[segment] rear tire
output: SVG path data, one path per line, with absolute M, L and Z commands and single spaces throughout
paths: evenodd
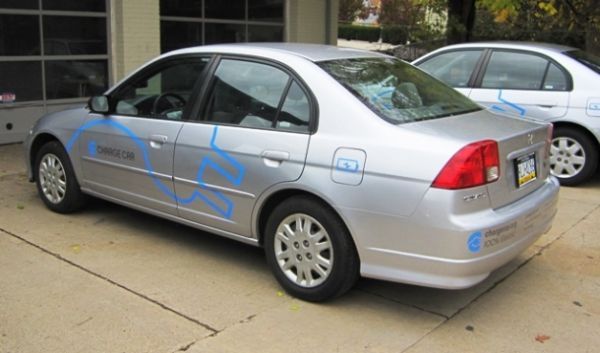
M 594 174 L 597 168 L 599 155 L 598 154 L 597 144 L 584 132 L 580 130 L 568 127 L 558 127 L 554 131 L 551 149 L 550 162 L 550 166 L 552 174 L 557 177 L 561 184 L 565 186 L 574 186 L 589 180 Z
M 58 213 L 71 213 L 81 209 L 85 203 L 85 196 L 81 191 L 80 187 L 74 173 L 69 156 L 61 144 L 57 141 L 50 141 L 41 147 L 36 155 L 35 162 L 35 169 L 36 183 L 39 195 L 46 206 L 51 210 Z
M 285 200 L 274 209 L 267 222 L 264 242 L 267 261 L 280 285 L 290 294 L 306 301 L 319 302 L 337 297 L 348 291 L 356 282 L 359 277 L 359 260 L 354 243 L 347 229 L 337 214 L 318 200 L 305 196 L 297 196 Z

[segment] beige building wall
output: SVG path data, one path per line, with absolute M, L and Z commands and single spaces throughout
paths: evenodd
M 327 44 L 335 44 L 337 40 L 337 17 L 339 5 L 339 0 L 288 0 L 286 4 L 286 12 L 285 17 L 286 23 L 285 40 L 289 42 L 297 42 Z
M 144 63 L 160 54 L 160 18 L 159 1 L 137 0 L 110 0 L 111 53 L 110 70 L 113 83 L 116 83 Z M 339 5 L 339 0 L 287 0 L 285 8 L 285 29 L 284 40 L 290 42 L 298 42 L 328 44 L 337 44 L 337 17 Z
M 137 0 L 110 0 L 111 54 L 111 73 L 113 82 L 116 83 L 144 63 L 160 54 L 160 20 L 159 1 Z

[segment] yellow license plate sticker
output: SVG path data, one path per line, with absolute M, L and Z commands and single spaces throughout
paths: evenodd
M 533 181 L 537 178 L 536 169 L 536 164 L 535 155 L 536 154 L 533 153 L 520 157 L 515 160 L 515 170 L 517 178 L 517 186 L 521 187 Z

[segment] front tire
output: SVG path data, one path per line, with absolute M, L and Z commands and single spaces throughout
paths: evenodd
M 81 191 L 73 170 L 70 160 L 67 153 L 61 144 L 57 141 L 51 141 L 42 146 L 36 155 L 35 163 L 36 183 L 39 195 L 46 206 L 53 211 L 59 213 L 71 213 L 83 208 L 85 201 L 85 196 Z
M 290 294 L 304 300 L 318 302 L 337 297 L 348 291 L 355 283 L 359 276 L 359 261 L 355 246 L 347 229 L 337 214 L 318 200 L 304 196 L 297 196 L 286 200 L 276 207 L 268 219 L 264 242 L 267 261 L 280 285 Z
M 559 127 L 554 130 L 550 154 L 550 163 L 551 173 L 559 179 L 561 185 L 572 186 L 582 183 L 590 179 L 594 174 L 598 165 L 598 150 L 594 141 L 586 134 L 582 131 L 567 127 Z

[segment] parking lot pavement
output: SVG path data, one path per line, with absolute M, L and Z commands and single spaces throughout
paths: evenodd
M 553 228 L 521 256 L 494 273 L 486 281 L 468 290 L 446 291 L 364 279 L 347 295 L 327 304 L 313 304 L 299 301 L 284 294 L 271 275 L 261 250 L 95 199 L 84 212 L 66 216 L 49 212 L 37 196 L 35 186 L 26 180 L 20 145 L 0 146 L 0 352 L 282 352 L 594 352 L 600 344 L 600 238 L 600 179 L 581 188 L 561 188 L 558 214 Z

